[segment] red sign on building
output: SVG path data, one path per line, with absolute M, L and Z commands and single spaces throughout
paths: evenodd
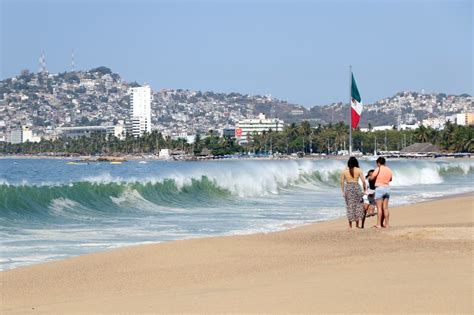
M 241 137 L 242 135 L 242 129 L 240 128 L 236 128 L 235 131 L 235 136 L 237 137 Z

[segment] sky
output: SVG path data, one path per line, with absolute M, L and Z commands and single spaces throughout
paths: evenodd
M 0 78 L 5 79 L 19 74 L 22 69 L 38 72 L 39 58 L 43 49 L 50 74 L 71 70 L 71 53 L 74 49 L 76 70 L 86 70 L 100 66 L 107 66 L 127 80 L 150 84 L 153 89 L 174 88 L 220 92 L 237 92 L 245 94 L 270 94 L 277 98 L 305 106 L 321 105 L 349 100 L 349 66 L 351 65 L 364 103 L 370 103 L 401 91 L 443 92 L 449 94 L 473 93 L 473 0 L 433 1 L 298 1 L 240 0 L 219 1 L 71 0 L 0 0 Z

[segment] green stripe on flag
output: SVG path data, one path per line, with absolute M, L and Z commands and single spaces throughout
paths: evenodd
M 356 101 L 360 103 L 361 102 L 361 98 L 357 87 L 355 79 L 353 73 L 352 76 L 351 93 L 351 97 L 355 99 Z

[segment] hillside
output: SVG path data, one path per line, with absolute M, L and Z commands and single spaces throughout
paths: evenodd
M 4 133 L 18 125 L 31 125 L 40 133 L 63 126 L 100 125 L 114 124 L 119 120 L 128 118 L 130 111 L 128 88 L 139 85 L 135 82 L 127 82 L 108 68 L 103 66 L 86 71 L 66 72 L 56 74 L 23 72 L 18 76 L 0 81 L 0 133 Z M 348 106 L 341 103 L 337 103 L 309 108 L 279 100 L 268 95 L 246 95 L 238 93 L 224 93 L 206 92 L 177 89 L 153 90 L 152 111 L 153 123 L 158 130 L 166 134 L 195 133 L 203 133 L 211 129 L 221 129 L 228 126 L 234 126 L 239 119 L 252 117 L 263 111 L 269 116 L 281 118 L 286 122 L 298 122 L 302 120 L 308 120 L 314 125 L 347 120 Z M 402 92 L 393 96 L 365 106 L 360 126 L 373 125 L 396 124 L 399 115 L 402 123 L 410 123 L 433 116 L 443 116 L 465 111 L 473 111 L 473 98 L 468 95 L 424 94 L 413 92 Z

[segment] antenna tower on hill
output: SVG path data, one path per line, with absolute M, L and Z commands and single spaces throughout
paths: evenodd
M 74 50 L 72 50 L 71 57 L 71 71 L 74 72 L 75 70 L 75 63 Z

